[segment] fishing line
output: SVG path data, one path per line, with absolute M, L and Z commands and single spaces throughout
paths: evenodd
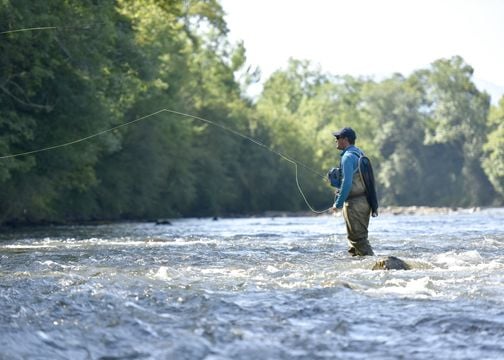
M 0 160 L 25 156 L 61 148 L 79 143 L 132 124 L 155 116 L 165 112 L 198 120 L 217 127 L 249 141 L 275 154 L 294 165 L 295 169 L 295 177 L 297 187 L 305 203 L 311 211 L 317 214 L 321 214 L 330 210 L 331 208 L 320 211 L 314 209 L 308 201 L 299 183 L 298 165 L 301 166 L 327 181 L 327 178 L 308 166 L 268 146 L 262 142 L 256 139 L 241 133 L 233 129 L 219 123 L 197 116 L 165 108 L 122 124 L 110 128 L 82 138 L 60 144 L 25 152 L 0 156 Z
M 5 35 L 17 33 L 35 31 L 53 30 L 64 29 L 62 30 L 68 29 L 89 30 L 97 25 L 102 25 L 105 23 L 103 22 L 92 22 L 90 23 L 85 25 L 79 26 L 75 25 L 71 26 L 51 26 L 35 27 L 16 29 L 9 30 L 3 31 L 0 32 L 0 35 Z
M 49 30 L 55 30 L 59 28 L 55 26 L 51 26 L 49 27 L 39 27 L 27 28 L 11 30 L 4 31 L 0 32 L 0 35 L 9 34 L 15 33 L 32 31 Z
M 35 150 L 14 154 L 0 156 L 0 160 L 24 156 L 52 150 L 76 144 L 93 138 L 115 130 L 152 117 L 164 112 L 170 113 L 195 119 L 212 125 L 220 128 L 233 134 L 243 138 L 275 154 L 294 165 L 295 169 L 295 173 L 296 185 L 305 203 L 311 211 L 317 214 L 328 212 L 331 208 L 320 211 L 314 209 L 308 201 L 299 183 L 298 165 L 301 166 L 320 177 L 325 181 L 327 181 L 326 177 L 308 166 L 266 145 L 260 141 L 221 124 L 209 120 L 201 117 L 168 109 L 162 109 L 155 112 L 122 124 L 113 127 L 88 136 L 64 143 Z M 56 30 L 60 28 L 77 28 L 70 26 L 66 27 L 54 26 L 47 26 L 45 27 L 35 27 L 9 30 L 0 32 L 0 35 L 33 31 L 52 30 Z M 88 27 L 80 27 L 88 29 Z

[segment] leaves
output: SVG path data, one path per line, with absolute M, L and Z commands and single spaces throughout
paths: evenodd
M 221 128 L 192 118 L 164 112 L 75 145 L 22 157 L 0 158 L 0 222 L 77 221 L 99 219 L 149 219 L 154 217 L 215 215 L 259 212 L 267 210 L 307 210 L 296 184 L 294 165 L 277 154 L 284 154 L 298 162 L 299 178 L 303 191 L 314 208 L 325 209 L 332 203 L 331 189 L 320 178 L 339 161 L 331 132 L 348 125 L 357 131 L 357 144 L 373 161 L 382 204 L 458 206 L 501 204 L 504 200 L 504 100 L 496 107 L 490 107 L 488 95 L 479 91 L 472 81 L 473 69 L 458 56 L 439 60 L 407 77 L 397 74 L 380 81 L 327 74 L 307 61 L 291 59 L 285 69 L 279 69 L 266 82 L 256 103 L 248 99 L 243 89 L 258 79 L 261 70 L 247 67 L 245 43 L 229 44 L 223 10 L 217 0 L 194 1 L 122 0 L 113 2 L 79 1 L 36 2 L 21 0 L 0 3 L 0 31 L 39 27 L 45 30 L 12 32 L 0 36 L 0 156 L 45 148 L 85 137 L 168 108 L 198 116 L 258 140 L 273 152 Z
M 488 120 L 488 124 L 490 131 L 488 137 L 488 142 L 484 145 L 485 155 L 483 161 L 484 170 L 495 189 L 501 196 L 504 196 L 504 96 L 499 102 L 498 106 L 492 107 Z

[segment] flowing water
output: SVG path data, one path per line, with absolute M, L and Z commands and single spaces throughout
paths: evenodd
M 136 223 L 90 226 L 49 227 L 3 231 L 0 238 L 0 359 L 401 359 L 504 359 L 504 209 L 487 209 L 476 212 L 462 211 L 445 214 L 421 215 L 382 215 L 371 220 L 370 239 L 378 257 L 352 258 L 346 254 L 345 228 L 342 218 L 336 216 L 227 219 L 174 219 L 171 225 Z M 383 255 L 395 255 L 413 264 L 413 270 L 371 271 L 374 262 Z

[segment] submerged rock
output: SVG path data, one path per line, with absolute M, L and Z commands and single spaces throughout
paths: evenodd
M 374 267 L 373 265 L 372 270 L 410 270 L 411 266 L 409 265 L 404 261 L 396 257 L 392 256 L 388 256 L 385 258 L 383 258 L 375 262 Z

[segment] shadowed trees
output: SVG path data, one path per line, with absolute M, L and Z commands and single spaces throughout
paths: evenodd
M 299 162 L 299 182 L 312 205 L 320 210 L 332 204 L 332 191 L 323 178 L 326 171 L 339 163 L 331 131 L 350 125 L 357 131 L 357 143 L 373 161 L 382 205 L 425 205 L 448 206 L 502 205 L 504 196 L 503 101 L 492 108 L 488 94 L 478 90 L 472 81 L 473 69 L 459 57 L 438 60 L 406 77 L 398 73 L 380 81 L 327 74 L 306 61 L 291 59 L 285 69 L 279 69 L 266 82 L 256 102 L 247 97 L 245 87 L 257 79 L 258 73 L 247 68 L 245 44 L 229 44 L 222 6 L 217 1 L 147 0 L 106 2 L 84 1 L 61 1 L 39 2 L 21 0 L 0 3 L 0 91 L 0 156 L 22 153 L 68 143 L 101 133 L 92 139 L 48 151 L 0 159 L 0 223 L 15 222 L 74 221 L 110 219 L 147 219 L 157 217 L 247 214 L 269 210 L 304 210 L 308 209 L 298 191 L 293 164 L 245 138 L 198 119 L 161 111 L 166 108 L 205 118 L 254 139 Z M 110 131 L 104 131 L 154 113 L 144 120 Z

